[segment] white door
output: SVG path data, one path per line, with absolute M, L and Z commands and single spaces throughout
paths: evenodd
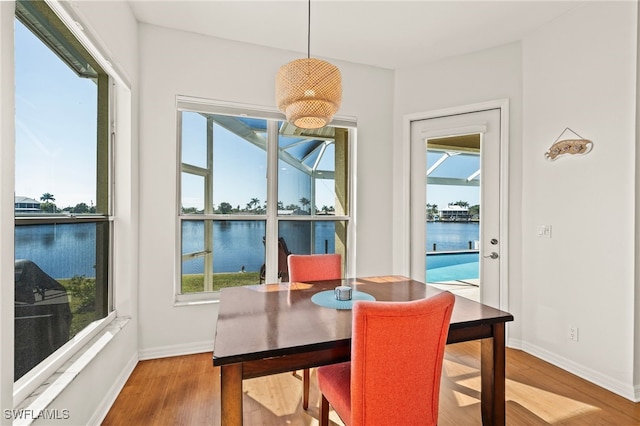
M 411 121 L 410 125 L 411 145 L 411 211 L 410 215 L 411 237 L 411 272 L 412 278 L 424 281 L 426 277 L 427 250 L 426 243 L 426 207 L 428 202 L 427 171 L 427 145 L 430 140 L 446 141 L 449 137 L 464 136 L 477 137 L 479 148 L 474 155 L 479 155 L 479 172 L 468 176 L 459 176 L 463 180 L 475 180 L 479 191 L 478 200 L 480 206 L 479 241 L 479 273 L 478 278 L 480 302 L 505 309 L 501 304 L 501 247 L 505 244 L 500 240 L 505 234 L 501 228 L 501 140 L 501 108 L 497 108 L 465 113 L 461 113 Z M 456 201 L 455 180 L 451 180 L 451 202 Z M 447 206 L 438 205 L 440 209 Z M 451 156 L 457 152 L 449 152 Z M 442 161 L 446 161 L 445 154 Z M 442 216 L 435 219 L 442 220 Z

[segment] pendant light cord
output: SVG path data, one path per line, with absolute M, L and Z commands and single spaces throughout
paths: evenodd
M 311 14 L 311 0 L 308 0 L 308 45 L 308 59 L 310 59 L 310 34 Z

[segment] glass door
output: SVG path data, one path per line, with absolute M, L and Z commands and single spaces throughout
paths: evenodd
M 498 307 L 500 301 L 500 109 L 490 110 L 432 118 L 411 122 L 411 269 L 413 277 L 464 296 Z

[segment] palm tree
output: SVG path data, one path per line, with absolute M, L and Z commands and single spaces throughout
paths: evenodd
M 43 202 L 40 206 L 41 210 L 50 213 L 56 213 L 57 208 L 54 202 L 55 198 L 52 194 L 47 192 L 43 194 L 39 199 Z
M 453 203 L 450 205 L 456 205 L 462 207 L 469 207 L 469 203 L 465 201 L 460 200 Z
M 40 200 L 46 203 L 47 202 L 54 202 L 55 200 L 55 198 L 53 194 L 46 192 L 48 193 L 44 193 L 40 198 Z
M 298 201 L 302 204 L 303 208 L 303 209 L 310 204 L 311 201 L 305 197 L 303 197 Z
M 252 198 L 249 204 L 250 205 L 255 209 L 260 205 L 260 200 L 257 198 Z
M 427 203 L 426 206 L 426 211 L 428 219 L 433 219 L 434 216 L 437 215 L 438 211 L 438 207 L 437 204 L 431 204 Z

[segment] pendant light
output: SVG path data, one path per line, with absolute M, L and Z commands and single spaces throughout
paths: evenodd
M 339 69 L 335 66 L 325 61 L 310 57 L 310 23 L 311 19 L 310 0 L 308 0 L 308 53 L 307 58 L 297 59 L 282 66 L 279 70 L 276 77 L 276 102 L 279 110 L 285 113 L 287 121 L 300 128 L 307 129 L 317 129 L 329 124 L 340 106 L 342 97 L 341 76 Z

